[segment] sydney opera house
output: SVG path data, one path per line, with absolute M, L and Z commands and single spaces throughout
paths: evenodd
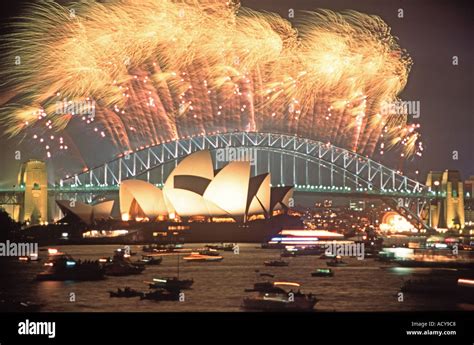
M 169 175 L 162 189 L 142 180 L 125 180 L 121 182 L 119 192 L 119 214 L 113 217 L 114 199 L 94 205 L 89 205 L 77 202 L 71 205 L 70 201 L 56 201 L 65 216 L 63 219 L 79 221 L 91 227 L 99 221 L 109 221 L 123 227 L 125 226 L 140 233 L 140 240 L 178 239 L 186 241 L 260 241 L 270 237 L 290 222 L 295 222 L 286 212 L 291 204 L 293 187 L 272 187 L 270 173 L 251 176 L 250 161 L 231 161 L 221 169 L 215 170 L 210 151 L 204 150 L 192 154 L 183 159 Z

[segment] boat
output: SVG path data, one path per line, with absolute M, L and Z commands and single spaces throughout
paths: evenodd
M 3 296 L 0 300 L 0 312 L 38 312 L 45 305 L 41 304 L 35 303 L 29 301 L 25 301 L 13 300 L 9 298 L 4 300 Z
M 118 287 L 117 291 L 109 291 L 110 297 L 128 298 L 135 297 L 140 297 L 144 295 L 144 293 L 130 288 L 131 287 L 125 287 L 123 290 L 119 288 Z
M 109 276 L 124 276 L 141 274 L 144 270 L 144 266 L 138 266 L 123 262 L 114 262 L 107 264 L 105 267 L 105 274 Z
M 317 268 L 316 271 L 311 273 L 311 276 L 316 277 L 330 277 L 334 276 L 334 273 L 332 269 L 328 268 Z
M 287 250 L 285 249 L 281 254 L 280 256 L 283 257 L 296 257 L 296 252 L 294 251 Z
M 279 287 L 278 289 L 279 282 L 272 282 L 266 281 L 264 282 L 260 282 L 254 283 L 254 284 L 253 288 L 243 290 L 246 292 L 263 292 L 280 291 Z M 298 287 L 299 285 L 300 284 L 294 283 L 293 287 Z
M 193 283 L 194 283 L 193 279 L 180 279 L 180 259 L 178 254 L 177 261 L 177 276 L 173 277 L 167 277 L 153 278 L 153 281 L 149 282 L 144 282 L 149 284 L 149 288 L 155 289 L 178 290 L 190 289 Z
M 162 252 L 173 252 L 178 249 L 182 249 L 183 248 L 183 244 L 149 244 L 151 245 L 146 245 L 142 247 L 142 251 L 145 252 L 157 253 Z
M 442 268 L 459 269 L 463 269 L 474 270 L 474 261 L 456 261 L 455 259 L 434 261 L 429 260 L 403 259 L 396 259 L 390 261 L 398 266 L 404 267 L 425 268 Z
M 149 288 L 155 289 L 159 289 L 162 288 L 168 290 L 182 290 L 191 288 L 191 287 L 193 283 L 193 279 L 179 279 L 179 277 L 166 277 L 162 278 L 153 278 L 153 282 L 145 282 L 149 284 Z
M 121 250 L 117 250 L 114 256 L 110 262 L 105 263 L 103 266 L 105 270 L 105 274 L 111 276 L 123 276 L 134 275 L 142 273 L 145 268 L 145 265 L 138 265 L 131 262 L 127 253 Z
M 327 254 L 325 253 L 321 255 L 320 258 L 321 259 L 332 259 L 336 258 L 336 255 L 334 254 Z
M 124 246 L 126 247 L 116 249 L 115 252 L 116 253 L 122 253 L 129 256 L 133 256 L 137 255 L 137 253 L 132 251 L 130 247 L 128 246 Z
M 319 255 L 325 251 L 325 248 L 320 246 L 287 246 L 287 248 L 282 252 L 281 256 L 283 257 L 300 256 L 315 255 Z
M 36 253 L 31 253 L 30 255 L 24 256 L 19 256 L 18 259 L 21 262 L 36 262 L 41 260 L 38 256 L 38 254 Z
M 280 260 L 272 260 L 268 261 L 264 261 L 264 264 L 265 266 L 280 267 L 288 266 L 289 264 L 289 262 L 288 261 Z
M 187 262 L 218 262 L 223 260 L 223 258 L 222 256 L 218 256 L 202 255 L 197 252 L 193 252 L 188 256 L 183 257 L 183 259 Z
M 204 250 L 199 250 L 198 253 L 202 255 L 213 256 L 220 256 L 220 254 L 217 250 L 213 249 L 202 249 Z
M 142 300 L 144 299 L 162 301 L 179 301 L 181 293 L 179 289 L 156 289 L 156 290 L 146 293 L 140 296 L 141 301 Z
M 429 294 L 436 295 L 438 294 L 443 295 L 450 295 L 455 296 L 460 295 L 461 292 L 470 291 L 472 293 L 474 290 L 470 289 L 464 289 L 464 287 L 474 287 L 474 274 L 472 271 L 462 270 L 448 270 L 437 269 L 431 270 L 429 275 L 419 273 L 415 273 L 412 278 L 406 281 L 402 284 L 401 291 L 411 293 Z
M 223 243 L 219 244 L 207 244 L 205 247 L 210 249 L 226 251 L 233 251 L 236 244 L 234 243 Z
M 339 256 L 336 256 L 333 260 L 329 261 L 326 262 L 327 265 L 333 267 L 343 267 L 349 265 L 345 262 L 341 260 L 343 259 Z
M 312 311 L 318 300 L 313 294 L 304 294 L 299 289 L 295 292 L 292 288 L 300 287 L 301 284 L 289 282 L 275 282 L 271 283 L 267 282 L 265 284 L 259 283 L 255 296 L 244 298 L 242 305 L 243 309 L 265 311 Z
M 157 265 L 161 264 L 162 260 L 163 260 L 161 256 L 145 255 L 143 255 L 141 259 L 137 262 L 135 263 L 146 265 Z
M 66 254 L 55 251 L 51 252 L 47 262 L 44 262 L 45 270 L 37 275 L 35 279 L 42 281 L 64 281 L 68 280 L 81 281 L 87 281 L 104 279 L 105 270 L 99 263 L 98 261 L 86 261 L 76 260 Z

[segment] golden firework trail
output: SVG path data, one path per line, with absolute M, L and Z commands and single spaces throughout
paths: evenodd
M 338 13 L 327 10 L 301 13 L 294 24 L 272 13 L 257 12 L 230 1 L 204 0 L 123 0 L 106 2 L 87 1 L 62 5 L 49 1 L 42 1 L 28 7 L 21 18 L 13 22 L 10 34 L 4 37 L 3 45 L 8 53 L 2 61 L 3 89 L 1 115 L 7 125 L 6 134 L 15 136 L 41 126 L 45 131 L 62 131 L 77 117 L 103 138 L 109 138 L 122 152 L 196 134 L 240 130 L 282 132 L 319 140 L 369 155 L 380 149 L 401 146 L 406 155 L 416 153 L 418 146 L 418 134 L 411 130 L 405 114 L 381 114 L 381 105 L 395 101 L 406 83 L 412 61 L 390 33 L 390 29 L 379 17 L 352 11 Z M 93 104 L 94 116 L 90 117 L 73 106 L 89 102 Z

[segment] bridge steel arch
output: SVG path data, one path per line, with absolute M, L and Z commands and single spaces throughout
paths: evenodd
M 218 162 L 217 157 L 218 150 L 242 149 L 251 149 L 256 151 L 255 163 L 252 167 L 252 174 L 271 172 L 273 185 L 295 185 L 295 191 L 331 194 L 348 194 L 363 197 L 372 195 L 378 197 L 407 218 L 419 227 L 430 228 L 421 218 L 424 208 L 434 196 L 428 187 L 368 158 L 351 151 L 318 141 L 285 134 L 252 132 L 229 132 L 192 136 L 144 148 L 117 158 L 102 165 L 59 181 L 55 188 L 63 194 L 89 193 L 89 201 L 93 195 L 98 195 L 115 190 L 122 180 L 137 178 L 143 179 L 161 186 L 165 177 L 164 167 L 171 163 L 176 165 L 179 160 L 194 152 L 207 149 L 213 153 L 216 170 L 228 161 Z M 151 173 L 156 169 L 161 169 L 161 183 L 151 182 Z M 284 163 L 284 159 L 290 158 L 289 162 Z M 324 183 L 322 177 L 325 170 Z
M 343 184 L 349 181 L 353 182 L 354 188 L 347 186 L 341 192 L 345 190 L 370 192 L 371 190 L 384 194 L 401 194 L 409 196 L 431 197 L 432 193 L 428 187 L 368 158 L 351 151 L 322 142 L 284 134 L 249 132 L 233 132 L 231 133 L 219 133 L 194 136 L 167 142 L 154 146 L 147 147 L 119 157 L 102 165 L 60 180 L 57 185 L 61 188 L 104 187 L 119 185 L 122 180 L 133 178 L 145 175 L 148 181 L 149 172 L 171 162 L 176 162 L 180 159 L 194 152 L 207 149 L 215 152 L 220 149 L 233 148 L 250 148 L 260 152 L 270 152 L 296 158 L 317 164 L 321 167 L 330 170 L 330 184 L 317 183 L 312 186 L 308 183 L 309 171 L 305 171 L 306 183 L 300 183 L 297 188 L 309 191 L 317 191 L 319 187 L 328 187 L 336 190 L 335 175 L 341 175 Z M 254 172 L 257 173 L 270 170 L 261 167 L 257 158 Z M 293 180 L 291 184 L 298 185 L 296 170 L 297 166 L 293 162 Z M 280 159 L 280 179 L 283 183 L 283 159 Z

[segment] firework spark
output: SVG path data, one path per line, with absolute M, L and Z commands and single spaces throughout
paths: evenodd
M 8 54 L 3 61 L 2 80 L 6 80 L 7 96 L 2 96 L 2 117 L 7 123 L 7 134 L 14 136 L 42 127 L 44 131 L 60 132 L 77 118 L 99 135 L 112 141 L 121 152 L 195 134 L 241 130 L 273 131 L 294 134 L 349 148 L 363 154 L 370 155 L 379 147 L 383 150 L 398 146 L 409 156 L 420 151 L 419 135 L 403 114 L 381 114 L 381 105 L 394 101 L 406 83 L 411 64 L 410 58 L 391 35 L 389 27 L 378 17 L 351 11 L 340 13 L 324 10 L 303 13 L 294 25 L 274 14 L 257 12 L 234 3 L 211 0 L 123 0 L 104 3 L 90 1 L 63 5 L 47 1 L 30 6 L 21 20 L 13 24 L 12 33 L 5 37 L 4 44 Z M 69 111 L 57 111 L 58 102 L 76 104 L 85 100 L 94 100 L 94 118 Z M 57 145 L 66 146 L 62 140 Z

